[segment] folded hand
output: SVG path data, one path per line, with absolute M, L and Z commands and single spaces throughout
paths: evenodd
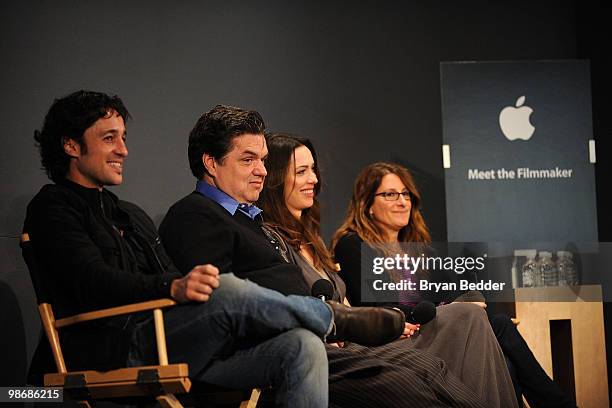
M 418 331 L 420 330 L 420 324 L 417 324 L 405 323 L 405 328 L 403 333 L 400 337 L 400 339 L 404 339 L 410 337 Z
M 199 265 L 193 268 L 185 277 L 172 281 L 171 288 L 171 297 L 180 303 L 184 303 L 192 301 L 204 302 L 208 300 L 214 289 L 219 286 L 219 271 L 217 267 L 209 264 L 205 265 Z

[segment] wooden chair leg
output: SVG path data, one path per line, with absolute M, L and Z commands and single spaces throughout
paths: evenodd
M 239 408 L 256 408 L 261 392 L 261 389 L 254 388 L 251 393 L 250 398 L 248 401 L 244 401 L 241 403 Z
M 156 398 L 158 402 L 162 408 L 183 408 L 183 406 L 176 397 L 172 394 L 163 394 L 165 395 L 160 395 L 156 397 Z

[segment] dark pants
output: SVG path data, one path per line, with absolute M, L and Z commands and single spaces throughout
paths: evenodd
M 519 401 L 521 391 L 532 408 L 555 408 L 576 407 L 575 402 L 549 377 L 537 361 L 526 343 L 508 316 L 504 315 L 489 315 L 489 321 L 501 347 L 509 362 L 509 369 Z

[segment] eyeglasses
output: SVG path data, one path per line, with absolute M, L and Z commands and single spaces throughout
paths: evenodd
M 410 202 L 411 200 L 411 193 L 407 191 L 403 192 L 383 192 L 375 194 L 375 196 L 381 196 L 387 201 L 396 201 L 398 200 L 400 195 L 404 198 L 405 201 Z

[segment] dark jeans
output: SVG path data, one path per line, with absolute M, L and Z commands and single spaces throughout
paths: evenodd
M 545 372 L 508 316 L 504 315 L 489 315 L 489 321 L 501 347 L 509 363 L 509 369 L 517 395 L 517 400 L 521 401 L 521 391 L 532 408 L 575 408 L 576 404 Z

